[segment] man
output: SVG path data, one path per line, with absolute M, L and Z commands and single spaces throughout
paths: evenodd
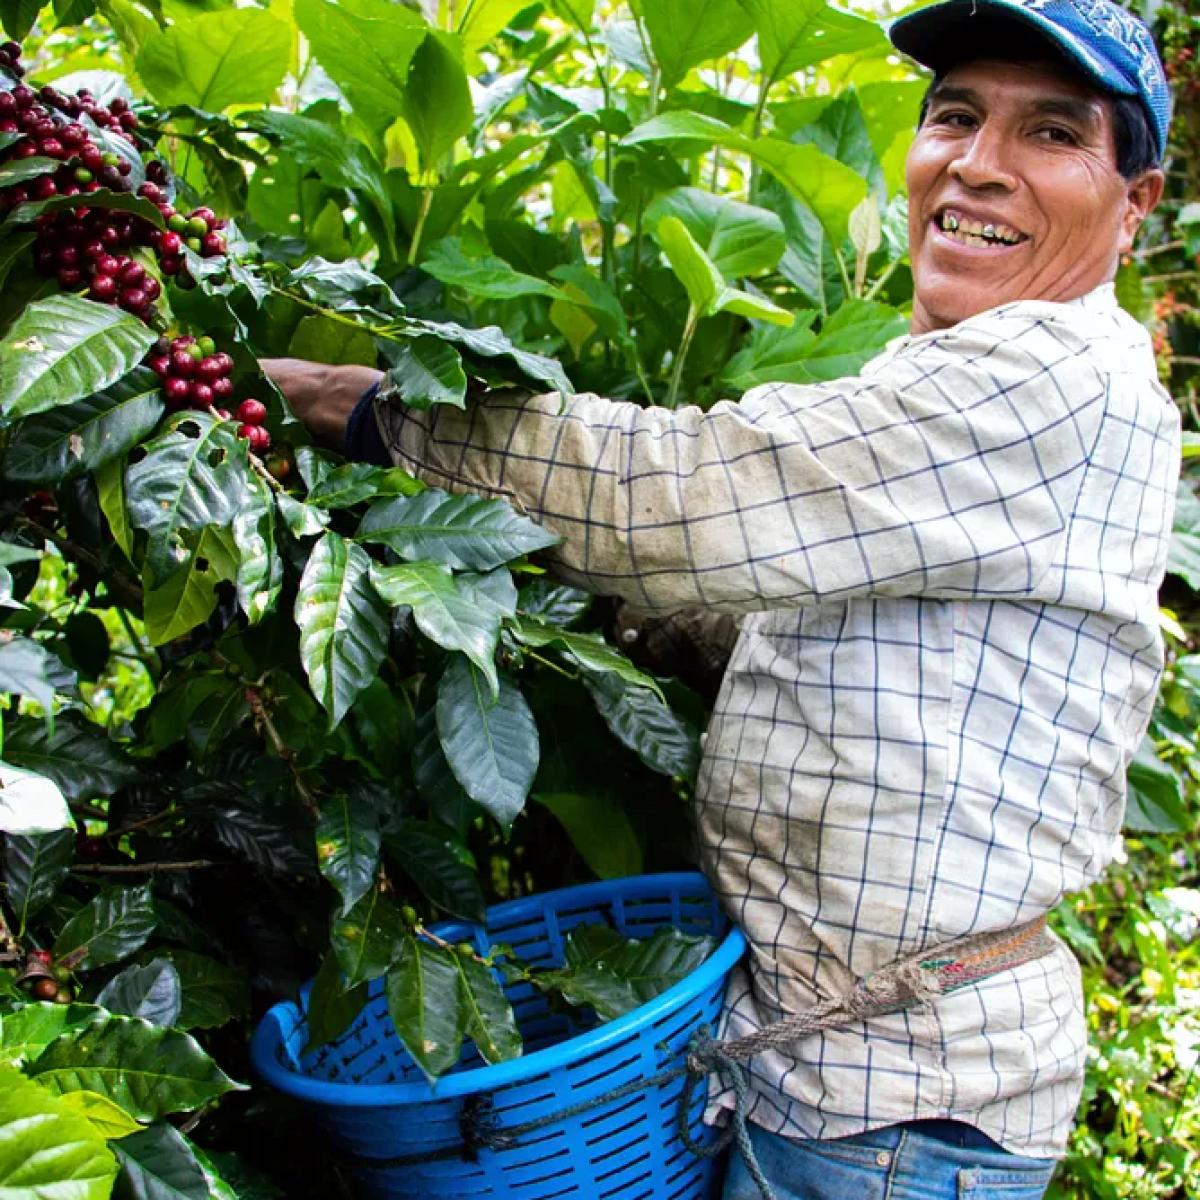
M 694 606 L 747 614 L 713 714 L 696 792 L 705 870 L 750 942 L 749 970 L 730 987 L 724 1036 L 738 1037 L 837 994 L 898 957 L 974 934 L 1017 928 L 1096 879 L 1115 851 L 1123 813 L 1125 765 L 1147 727 L 1162 664 L 1155 595 L 1163 574 L 1178 461 L 1178 413 L 1159 384 L 1145 331 L 1117 308 L 1110 280 L 1161 192 L 1169 93 L 1146 28 L 1108 0 L 953 0 L 904 17 L 891 28 L 895 45 L 936 71 L 908 164 L 910 252 L 915 286 L 911 331 L 852 378 L 814 386 L 768 385 L 708 410 L 646 410 L 593 397 L 490 398 L 466 411 L 358 410 L 397 462 L 435 485 L 504 496 L 564 537 L 557 568 L 568 581 L 657 612 Z M 749 1116 L 758 1159 L 781 1199 L 1040 1197 L 1065 1146 L 1080 1093 L 1086 1044 L 1078 966 L 1061 942 L 1051 952 L 911 1011 L 860 1021 L 752 1059 Z M 278 361 L 270 368 L 312 426 L 337 436 L 370 374 Z M 733 1164 L 726 1200 L 757 1196 L 744 1164 Z

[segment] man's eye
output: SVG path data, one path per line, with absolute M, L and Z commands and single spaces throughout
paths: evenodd
M 971 128 L 975 123 L 972 114 L 960 111 L 948 111 L 936 115 L 934 119 L 937 123 L 957 128 Z
M 1044 140 L 1061 145 L 1074 145 L 1077 141 L 1075 134 L 1067 128 L 1058 126 L 1045 126 L 1038 130 L 1038 135 Z

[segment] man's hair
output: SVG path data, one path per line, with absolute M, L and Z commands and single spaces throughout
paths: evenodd
M 1160 165 L 1156 144 L 1145 109 L 1134 96 L 1112 96 L 1113 108 L 1113 126 L 1116 163 L 1119 173 L 1127 180 L 1133 179 L 1145 172 Z M 933 96 L 945 77 L 945 72 L 938 72 L 922 99 L 918 123 L 918 127 L 924 125 Z M 1083 78 L 1074 71 L 1075 78 Z M 1094 87 L 1088 80 L 1081 80 Z

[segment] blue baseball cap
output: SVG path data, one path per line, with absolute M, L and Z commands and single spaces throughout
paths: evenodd
M 1138 98 L 1149 120 L 1161 161 L 1164 155 L 1171 114 L 1171 94 L 1164 69 L 1149 29 L 1142 21 L 1112 0 L 943 0 L 900 17 L 889 27 L 889 36 L 896 49 L 935 71 L 942 71 L 983 50 L 1003 59 L 1003 35 L 1017 31 L 1041 36 L 1065 61 L 1107 93 Z

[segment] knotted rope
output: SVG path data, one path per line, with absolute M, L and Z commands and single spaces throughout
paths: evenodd
M 700 1158 L 713 1158 L 735 1142 L 764 1200 L 776 1200 L 756 1157 L 747 1125 L 751 1089 L 744 1061 L 764 1051 L 789 1046 L 811 1034 L 918 1007 L 998 973 L 1024 964 L 1051 952 L 1057 944 L 1043 917 L 1006 931 L 976 935 L 904 957 L 856 981 L 848 991 L 735 1040 L 716 1041 L 705 1026 L 691 1037 L 684 1063 L 617 1087 L 603 1094 L 524 1123 L 498 1127 L 491 1095 L 469 1096 L 458 1116 L 462 1144 L 425 1153 L 386 1159 L 356 1159 L 372 1169 L 390 1169 L 456 1157 L 475 1162 L 480 1149 L 512 1150 L 521 1137 L 633 1094 L 685 1076 L 677 1105 L 677 1131 L 687 1149 Z M 698 1089 L 714 1072 L 733 1089 L 735 1101 L 730 1123 L 715 1141 L 705 1146 L 691 1136 L 689 1116 Z

